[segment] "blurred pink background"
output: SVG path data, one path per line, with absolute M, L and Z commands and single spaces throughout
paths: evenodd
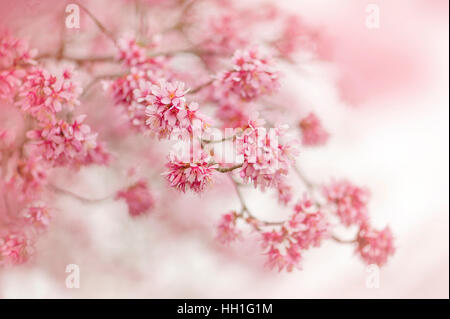
M 61 197 L 55 205 L 66 209 L 57 216 L 48 234 L 38 243 L 39 255 L 29 264 L 0 271 L 0 298 L 81 298 L 111 297 L 126 298 L 449 298 L 449 84 L 448 1 L 379 1 L 279 0 L 280 5 L 299 11 L 306 21 L 322 30 L 318 50 L 325 62 L 318 61 L 309 65 L 298 80 L 298 97 L 307 105 L 314 105 L 332 135 L 327 147 L 301 153 L 299 161 L 310 178 L 317 182 L 326 182 L 331 177 L 347 176 L 358 184 L 368 185 L 372 190 L 371 213 L 376 226 L 389 224 L 396 238 L 397 253 L 380 271 L 380 288 L 366 288 L 367 269 L 354 254 L 352 249 L 329 241 L 320 249 L 310 251 L 305 256 L 302 270 L 290 274 L 271 272 L 262 268 L 262 256 L 248 243 L 229 248 L 220 247 L 214 240 L 214 226 L 223 210 L 238 207 L 238 200 L 231 194 L 223 193 L 226 185 L 220 184 L 204 196 L 215 195 L 206 207 L 203 198 L 190 194 L 173 203 L 161 193 L 161 200 L 155 212 L 146 218 L 133 220 L 128 217 L 125 204 L 111 201 L 101 205 L 84 205 L 70 198 Z M 28 1 L 35 3 L 0 1 L 1 20 L 14 29 L 23 25 L 22 37 L 45 17 L 39 13 L 51 11 L 51 1 Z M 112 169 L 104 168 L 84 169 L 70 185 L 72 190 L 88 190 L 92 197 L 101 197 L 116 190 L 120 184 Z M 248 192 L 248 202 L 253 211 L 263 210 L 273 215 L 278 213 L 276 202 L 253 192 Z M 69 264 L 79 264 L 81 273 L 81 286 L 78 290 L 65 288 L 65 267 Z M 380 6 L 380 29 L 368 29 L 365 24 L 366 15 L 365 8 L 369 2 Z M 111 1 L 111 11 L 120 10 L 120 1 Z

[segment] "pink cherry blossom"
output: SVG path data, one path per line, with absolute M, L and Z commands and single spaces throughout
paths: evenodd
M 128 209 L 130 216 L 135 217 L 142 215 L 147 213 L 155 207 L 155 201 L 154 197 L 150 191 L 147 182 L 144 180 L 140 180 L 132 185 L 126 189 L 118 192 L 115 199 L 124 199 L 128 205 Z
M 211 164 L 211 158 L 208 153 L 200 151 L 198 155 L 193 158 L 193 161 L 188 161 L 177 154 L 173 153 L 169 156 L 169 161 L 166 165 L 168 172 L 164 173 L 171 187 L 173 187 L 180 191 L 185 192 L 187 188 L 195 192 L 202 192 L 208 184 L 212 183 L 213 176 L 217 165 Z
M 304 199 L 295 206 L 295 211 L 288 223 L 292 233 L 292 238 L 294 238 L 298 246 L 302 249 L 307 249 L 311 247 L 319 247 L 324 239 L 329 238 L 329 224 L 326 219 L 324 214 L 320 210 L 314 209 L 314 206 L 309 199 Z
M 184 89 L 184 84 L 180 82 L 170 83 L 161 80 L 158 85 L 153 85 L 148 95 L 140 99 L 139 102 L 147 104 L 146 114 L 148 118 L 146 122 L 152 132 L 154 132 L 159 138 L 180 137 L 190 136 L 195 129 L 195 125 L 198 125 L 198 129 L 202 129 L 206 125 L 204 116 L 197 111 L 199 106 L 196 102 L 187 103 L 185 96 L 187 90 Z
M 357 246 L 356 251 L 367 264 L 375 264 L 379 266 L 383 266 L 387 262 L 388 258 L 395 253 L 395 249 L 393 243 L 393 236 L 389 227 L 387 227 L 380 231 L 373 228 L 367 224 L 364 224 L 361 228 L 358 234 L 357 241 Z
M 368 213 L 367 206 L 370 194 L 367 189 L 356 186 L 345 180 L 342 180 L 333 182 L 329 185 L 324 187 L 323 190 L 325 196 L 334 213 L 336 213 L 340 219 L 340 220 L 345 226 L 360 225 L 368 221 Z
M 46 183 L 47 183 L 48 169 L 47 165 L 41 161 L 40 161 L 38 157 L 32 156 L 25 159 L 19 159 L 15 162 L 13 173 L 9 180 L 9 185 L 18 190 L 20 196 L 31 198 L 35 197 Z
M 9 232 L 3 235 L 0 235 L 0 265 L 7 265 L 22 264 L 26 262 L 31 257 L 34 252 L 34 244 L 30 238 L 24 233 L 20 232 Z
M 31 225 L 34 229 L 38 231 L 42 231 L 47 229 L 50 223 L 51 217 L 50 210 L 45 203 L 41 202 L 37 202 L 30 205 L 24 209 L 23 216 L 27 223 L 27 224 Z
M 226 71 L 220 74 L 215 84 L 219 91 L 223 92 L 225 94 L 234 94 L 240 97 L 244 100 L 252 100 L 264 94 L 270 94 L 274 92 L 278 89 L 279 85 L 278 79 L 279 75 L 272 67 L 272 61 L 269 59 L 262 56 L 256 47 L 245 51 L 237 50 L 232 59 L 233 63 L 233 67 L 231 71 Z
M 80 104 L 78 98 L 82 90 L 72 79 L 72 74 L 67 70 L 60 76 L 51 75 L 47 70 L 38 68 L 28 72 L 24 79 L 24 82 L 20 89 L 20 99 L 16 104 L 24 111 L 29 113 L 41 121 L 56 121 L 55 113 L 60 113 L 65 106 L 69 111 Z
M 236 226 L 237 218 L 237 214 L 235 211 L 222 215 L 221 219 L 217 227 L 217 238 L 220 243 L 224 244 L 228 244 L 235 241 L 240 238 L 241 232 Z
M 73 163 L 82 162 L 86 156 L 89 149 L 95 149 L 96 145 L 96 134 L 92 133 L 90 127 L 83 123 L 86 115 L 80 115 L 70 124 L 62 120 L 59 121 L 54 124 L 45 124 L 42 129 L 27 132 L 27 137 L 31 139 L 30 146 L 33 154 L 40 156 L 58 166 Z
M 12 69 L 8 69 L 6 70 L 0 71 L 0 101 L 4 100 L 10 102 L 12 102 L 16 93 L 22 82 L 22 79 L 26 73 L 22 70 Z
M 97 142 L 95 148 L 88 147 L 86 155 L 84 158 L 81 162 L 82 165 L 108 165 L 111 163 L 112 159 L 113 156 L 108 151 L 105 146 L 103 142 Z
M 14 68 L 22 66 L 29 64 L 31 65 L 37 62 L 33 59 L 37 53 L 37 49 L 29 49 L 28 45 L 25 41 L 13 37 L 8 34 L 2 34 L 0 37 L 0 69 L 13 67 Z
M 278 200 L 281 204 L 287 205 L 291 202 L 293 195 L 293 191 L 292 187 L 288 184 L 282 179 L 278 181 L 278 184 L 276 190 L 277 190 Z
M 321 123 L 318 117 L 314 113 L 310 113 L 300 121 L 299 126 L 301 130 L 302 134 L 302 141 L 303 145 L 311 146 L 315 146 L 322 145 L 326 143 L 329 137 L 328 132 L 323 128 Z
M 260 126 L 254 127 L 252 121 L 249 121 L 249 126 L 244 133 L 237 137 L 237 142 L 238 154 L 243 156 L 243 164 L 240 173 L 241 178 L 247 183 L 252 182 L 255 187 L 259 187 L 263 190 L 267 187 L 277 187 L 281 180 L 288 172 L 292 156 L 290 155 L 297 152 L 292 144 L 286 143 L 286 145 L 281 144 L 281 139 L 285 134 L 286 127 L 280 126 L 274 129 L 268 130 Z M 256 125 L 261 125 L 256 121 Z
M 118 58 L 126 67 L 138 67 L 142 69 L 146 69 L 159 68 L 165 67 L 166 59 L 163 57 L 158 57 L 152 58 L 147 55 L 147 50 L 150 46 L 139 42 L 133 37 L 121 37 L 117 42 L 118 47 L 119 51 Z
M 280 55 L 286 58 L 290 58 L 301 49 L 312 49 L 314 44 L 314 38 L 316 35 L 315 31 L 310 27 L 304 23 L 300 17 L 296 15 L 288 15 L 284 20 L 284 26 L 279 39 L 275 41 L 275 48 L 279 51 Z
M 249 105 L 240 105 L 239 101 L 231 101 L 231 99 L 228 99 L 219 105 L 216 113 L 216 117 L 222 122 L 222 128 L 240 128 L 245 127 L 250 119 L 251 113 L 249 110 Z
M 203 35 L 203 39 L 201 42 L 202 49 L 208 52 L 227 54 L 232 54 L 237 48 L 243 47 L 247 44 L 247 40 L 245 39 L 240 31 L 239 20 L 234 18 L 232 14 L 226 13 L 211 18 Z

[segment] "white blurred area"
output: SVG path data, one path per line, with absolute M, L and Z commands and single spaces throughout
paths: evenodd
M 143 219 L 129 219 L 125 204 L 109 201 L 102 205 L 86 205 L 67 197 L 61 197 L 55 205 L 66 210 L 59 213 L 48 235 L 39 242 L 37 256 L 33 263 L 0 272 L 0 298 L 281 298 L 449 298 L 449 134 L 448 13 L 444 24 L 434 20 L 434 12 L 417 12 L 418 6 L 404 9 L 409 14 L 417 14 L 416 20 L 402 21 L 402 11 L 397 11 L 397 23 L 409 25 L 412 33 L 419 29 L 429 76 L 426 81 L 414 82 L 406 89 L 368 97 L 354 107 L 340 97 L 333 78 L 340 72 L 333 65 L 317 62 L 307 66 L 306 71 L 297 84 L 300 100 L 305 105 L 314 107 L 332 134 L 329 145 L 317 150 L 303 150 L 298 162 L 310 179 L 319 183 L 329 181 L 331 177 L 346 177 L 358 184 L 369 186 L 372 192 L 370 211 L 374 224 L 379 227 L 389 224 L 395 236 L 397 252 L 380 272 L 380 288 L 366 288 L 367 274 L 365 265 L 353 253 L 353 247 L 327 242 L 320 248 L 309 251 L 304 255 L 303 270 L 288 274 L 264 270 L 259 250 L 243 243 L 230 248 L 222 248 L 214 241 L 214 226 L 220 214 L 239 207 L 238 201 L 224 182 L 211 191 L 217 200 L 210 202 L 191 194 L 173 204 L 165 194 L 156 212 Z M 331 16 L 343 18 L 353 3 L 359 8 L 364 1 L 333 1 L 310 0 L 298 5 L 303 15 L 312 14 L 310 19 L 332 29 L 334 21 Z M 89 188 L 91 197 L 101 197 L 114 191 L 121 184 L 109 169 L 82 171 L 69 185 L 73 191 Z M 282 213 L 276 202 L 249 191 L 247 201 L 252 210 L 272 217 Z M 81 286 L 78 290 L 65 288 L 65 267 L 69 264 L 80 265 Z M 381 20 L 386 9 L 399 10 L 380 0 L 382 4 Z M 288 6 L 297 5 L 296 0 L 282 2 Z M 364 24 L 364 10 L 358 19 Z M 381 36 L 388 36 L 381 24 Z

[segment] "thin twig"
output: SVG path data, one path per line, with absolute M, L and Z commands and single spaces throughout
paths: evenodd
M 85 87 L 81 96 L 80 95 L 80 99 L 82 99 L 86 97 L 88 92 L 100 81 L 105 79 L 116 78 L 121 76 L 124 74 L 111 74 L 109 75 L 101 75 L 97 76 Z
M 313 191 L 315 187 L 314 183 L 313 183 L 307 178 L 306 177 L 300 170 L 297 166 L 293 165 L 293 169 L 296 173 L 305 186 L 307 187 L 310 192 L 312 192 Z
M 256 221 L 263 226 L 280 226 L 284 224 L 284 221 L 275 222 L 267 221 L 262 220 L 253 215 L 246 205 L 241 191 L 240 190 L 239 186 L 230 175 L 230 180 L 231 180 L 234 186 L 237 195 L 241 204 L 241 214 L 246 213 L 249 218 Z M 258 228 L 258 225 L 254 227 Z
M 82 196 L 67 190 L 60 188 L 59 187 L 49 183 L 48 188 L 51 190 L 56 193 L 65 195 L 76 199 L 89 204 L 97 203 L 108 200 L 114 197 L 114 194 L 108 196 L 103 198 L 96 199 L 86 198 Z
M 332 235 L 331 238 L 335 241 L 339 243 L 352 244 L 357 242 L 357 239 L 348 240 L 344 240 L 334 235 Z
M 242 167 L 243 166 L 242 162 L 241 164 L 238 164 L 231 167 L 220 167 L 216 168 L 216 170 L 222 173 L 225 173 L 230 172 L 234 170 Z
M 86 7 L 79 3 L 77 3 L 86 13 L 93 21 L 102 32 L 103 33 L 110 39 L 111 39 L 115 46 L 117 46 L 116 41 L 112 33 L 108 30 L 106 28 L 88 9 Z
M 207 87 L 211 85 L 212 84 L 214 80 L 212 79 L 207 82 L 193 89 L 188 92 L 190 94 L 195 94 Z

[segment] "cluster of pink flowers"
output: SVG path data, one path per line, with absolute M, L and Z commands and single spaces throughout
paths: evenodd
M 41 202 L 37 202 L 30 205 L 24 209 L 23 213 L 23 217 L 30 226 L 32 226 L 32 229 L 39 231 L 43 231 L 47 229 L 50 223 L 51 217 L 50 209 L 46 205 L 45 203 Z
M 324 187 L 323 190 L 325 196 L 334 213 L 336 213 L 340 220 L 345 226 L 358 225 L 362 225 L 368 221 L 368 212 L 367 205 L 369 200 L 370 194 L 367 189 L 356 186 L 346 180 L 334 181 L 329 185 Z
M 146 106 L 140 103 L 137 103 L 137 93 L 142 94 L 149 84 L 156 84 L 155 77 L 153 71 L 134 68 L 132 68 L 129 74 L 120 77 L 111 83 L 107 83 L 106 87 L 112 94 L 115 105 L 122 107 L 124 118 L 129 122 L 131 127 L 136 129 L 139 131 L 147 131 L 145 110 Z
M 89 149 L 95 149 L 96 145 L 96 134 L 91 132 L 90 126 L 82 123 L 86 117 L 85 115 L 80 115 L 70 124 L 61 119 L 55 123 L 48 123 L 42 128 L 38 130 L 32 130 L 27 133 L 27 137 L 32 140 L 30 143 L 31 153 L 48 161 L 58 166 L 83 162 Z
M 305 117 L 300 120 L 299 126 L 301 130 L 302 136 L 302 144 L 306 146 L 315 146 L 322 145 L 326 143 L 329 137 L 328 133 L 323 127 L 318 117 L 314 113 L 310 113 Z
M 329 238 L 329 225 L 323 213 L 315 207 L 311 200 L 305 198 L 294 207 L 295 212 L 287 222 L 278 230 L 274 229 L 270 231 L 262 233 L 263 248 L 268 249 L 266 253 L 268 258 L 267 265 L 271 268 L 278 268 L 279 271 L 285 269 L 289 272 L 296 268 L 300 267 L 302 252 L 312 247 L 319 247 L 324 239 Z
M 25 159 L 19 158 L 16 160 L 9 160 L 12 166 L 12 171 L 14 172 L 8 181 L 8 183 L 12 188 L 16 189 L 19 196 L 23 196 L 27 198 L 34 198 L 41 191 L 43 186 L 46 184 L 48 175 L 48 166 L 36 157 L 32 156 Z
M 366 224 L 361 227 L 357 237 L 357 244 L 356 251 L 362 258 L 367 264 L 375 264 L 379 266 L 383 266 L 387 261 L 389 256 L 391 256 L 395 253 L 395 249 L 393 243 L 393 236 L 389 227 L 387 227 L 380 231 L 373 228 L 367 224 Z
M 26 65 L 31 65 L 36 63 L 34 59 L 37 54 L 37 49 L 29 49 L 28 44 L 24 41 L 20 39 L 15 38 L 7 34 L 6 35 L 2 34 L 0 40 L 0 69 L 22 67 Z
M 140 180 L 126 189 L 118 192 L 115 199 L 123 199 L 127 202 L 128 209 L 130 216 L 135 217 L 142 215 L 147 213 L 153 209 L 155 205 L 155 199 L 153 195 L 149 190 L 147 182 L 144 180 Z
M 279 74 L 272 67 L 273 62 L 268 58 L 263 57 L 257 48 L 253 48 L 245 51 L 239 50 L 236 51 L 233 57 L 233 67 L 231 71 L 226 71 L 220 74 L 215 84 L 218 90 L 226 95 L 233 94 L 238 96 L 244 100 L 252 100 L 257 98 L 264 94 L 270 94 L 276 91 L 279 86 Z
M 27 261 L 32 255 L 34 251 L 34 244 L 32 240 L 24 233 L 19 231 L 15 232 L 11 231 L 4 235 L 0 235 L 0 266 L 5 265 L 18 264 L 22 264 Z
M 296 190 L 289 174 L 299 152 L 296 138 L 289 138 L 287 125 L 276 125 L 270 129 L 264 118 L 273 123 L 298 123 L 295 133 L 304 146 L 324 145 L 330 136 L 314 112 L 300 119 L 286 119 L 292 99 L 279 88 L 280 71 L 274 67 L 276 61 L 285 66 L 295 64 L 294 55 L 307 46 L 315 35 L 298 16 L 283 12 L 273 5 L 261 5 L 258 11 L 229 0 L 199 1 L 147 0 L 140 3 L 139 31 L 136 37 L 118 37 L 90 14 L 99 28 L 114 44 L 115 56 L 102 55 L 92 56 L 83 47 L 73 52 L 63 38 L 59 51 L 43 53 L 35 61 L 36 52 L 28 48 L 25 42 L 7 36 L 0 38 L 0 124 L 16 117 L 18 126 L 13 120 L 4 128 L 0 128 L 0 193 L 6 195 L 0 198 L 0 265 L 22 263 L 30 258 L 38 235 L 48 228 L 51 220 L 51 208 L 45 204 L 48 193 L 58 191 L 49 179 L 55 167 L 71 169 L 93 164 L 108 165 L 113 158 L 86 122 L 96 127 L 96 131 L 116 138 L 124 133 L 142 134 L 139 143 L 150 137 L 177 141 L 189 154 L 172 150 L 169 154 L 164 176 L 170 187 L 182 192 L 203 192 L 219 174 L 229 177 L 234 184 L 242 209 L 224 214 L 217 226 L 217 239 L 226 245 L 242 237 L 240 226 L 250 227 L 261 239 L 269 267 L 290 271 L 299 267 L 305 251 L 318 246 L 327 238 L 340 239 L 332 235 L 326 212 L 334 213 L 346 227 L 357 226 L 359 230 L 354 240 L 348 241 L 357 245 L 356 250 L 366 262 L 383 265 L 394 252 L 392 235 L 388 227 L 380 232 L 370 227 L 367 207 L 369 192 L 346 181 L 334 182 L 323 189 L 327 204 L 306 197 L 294 206 Z M 277 194 L 278 202 L 294 212 L 288 219 L 277 222 L 262 221 L 252 214 L 240 189 L 249 184 L 263 191 L 269 187 Z M 135 178 L 135 183 L 115 193 L 115 199 L 125 201 L 130 217 L 144 216 L 156 207 L 156 199 L 145 178 Z M 72 62 L 82 70 L 80 79 L 90 78 L 85 87 L 92 90 L 99 79 L 111 79 L 103 83 L 111 98 L 116 111 L 110 112 L 89 105 L 81 112 L 80 100 L 91 102 L 92 95 L 84 94 L 73 73 L 66 69 L 60 74 L 51 74 L 49 67 L 60 68 L 60 62 Z M 138 145 L 130 145 L 126 139 L 112 142 L 119 156 L 131 157 L 149 153 Z M 206 139 L 203 134 L 219 130 L 227 135 L 227 128 L 235 129 L 233 135 L 220 139 Z M 313 197 L 317 186 L 306 179 L 300 171 L 294 170 Z M 232 147 L 235 158 L 230 162 L 218 158 Z M 80 114 L 99 110 L 99 116 L 86 120 L 86 116 Z M 83 200 L 83 196 L 64 190 L 58 190 L 68 196 Z M 150 18 L 151 5 L 158 5 L 158 12 Z M 278 105 L 286 105 L 285 112 L 277 112 Z M 271 56 L 262 54 L 261 48 L 267 49 Z M 104 74 L 109 67 L 115 74 Z M 212 120 L 204 114 L 215 114 Z M 214 119 L 221 123 L 216 128 Z M 268 26 L 272 32 L 263 32 Z
M 251 115 L 251 111 L 248 110 L 252 108 L 248 104 L 242 106 L 240 102 L 230 98 L 228 98 L 222 102 L 219 106 L 216 113 L 216 117 L 222 122 L 222 128 L 240 128 L 245 127 L 250 119 Z
M 122 37 L 117 41 L 118 49 L 118 59 L 127 67 L 133 67 L 150 68 L 155 65 L 163 65 L 164 58 L 151 58 L 147 56 L 147 51 L 148 47 L 144 45 L 139 43 L 134 37 Z
M 147 105 L 146 114 L 148 118 L 146 122 L 152 132 L 153 132 L 160 138 L 171 138 L 169 137 L 185 138 L 191 136 L 195 129 L 201 130 L 208 124 L 205 122 L 206 118 L 198 111 L 199 105 L 195 102 L 187 103 L 185 96 L 187 92 L 184 88 L 184 83 L 178 82 L 172 83 L 160 81 L 158 85 L 152 85 L 151 89 L 145 97 L 141 97 L 138 101 Z
M 63 106 L 70 110 L 75 106 L 80 104 L 78 98 L 82 90 L 76 83 L 72 81 L 72 74 L 69 70 L 65 70 L 61 76 L 57 76 L 50 74 L 47 70 L 37 68 L 28 72 L 24 79 L 19 93 L 20 99 L 16 104 L 21 107 L 23 111 L 29 113 L 40 121 L 47 122 L 56 122 L 56 113 L 62 112 Z
M 202 49 L 208 52 L 223 54 L 232 54 L 237 48 L 244 47 L 247 43 L 246 39 L 242 35 L 242 34 L 238 24 L 238 20 L 230 14 L 226 13 L 211 19 L 210 20 L 204 33 L 204 40 L 200 42 Z
M 203 151 L 199 151 L 193 155 L 193 158 L 187 159 L 175 153 L 170 154 L 169 161 L 166 165 L 168 172 L 164 173 L 171 187 L 173 187 L 185 193 L 186 188 L 196 192 L 202 192 L 208 184 L 210 184 L 217 167 L 217 164 L 212 164 L 211 156 L 207 153 Z
M 288 205 L 291 201 L 293 197 L 293 191 L 292 187 L 288 184 L 287 184 L 285 180 L 282 179 L 278 181 L 277 189 L 276 187 L 279 202 L 285 205 Z
M 234 210 L 232 212 L 222 215 L 221 219 L 217 226 L 217 238 L 220 243 L 224 244 L 228 244 L 235 241 L 240 238 L 241 232 L 236 226 L 238 215 Z
M 284 144 L 281 143 L 281 138 L 286 134 L 287 126 L 279 126 L 274 129 L 266 130 L 263 126 L 265 121 L 259 120 L 251 120 L 246 130 L 236 139 L 237 143 L 238 154 L 243 157 L 243 164 L 240 173 L 240 177 L 247 183 L 252 182 L 255 187 L 259 187 L 263 190 L 267 187 L 277 187 L 281 180 L 288 172 L 290 164 L 292 164 L 294 156 L 298 153 L 294 140 Z
M 367 205 L 369 198 L 369 191 L 364 188 L 358 187 L 345 180 L 334 182 L 330 185 L 324 188 L 324 193 L 328 201 L 329 206 L 333 213 L 337 214 L 342 224 L 346 226 L 358 225 L 359 229 L 356 241 L 357 246 L 356 251 L 367 264 L 376 264 L 382 267 L 387 261 L 388 257 L 394 254 L 395 250 L 393 243 L 393 237 L 390 229 L 387 227 L 381 231 L 376 230 L 370 225 Z
M 290 59 L 294 54 L 298 52 L 303 48 L 313 47 L 314 43 L 312 40 L 315 36 L 315 32 L 303 22 L 299 16 L 294 15 L 290 15 L 286 17 L 284 23 L 284 27 L 279 38 L 275 42 L 275 47 L 278 51 L 281 56 Z
M 29 50 L 27 43 L 19 39 L 14 38 L 8 35 L 4 36 L 2 35 L 0 39 L 0 101 L 2 100 L 13 101 L 16 91 L 20 87 L 23 78 L 26 74 L 24 67 L 36 64 L 34 58 L 38 52 L 34 49 Z

